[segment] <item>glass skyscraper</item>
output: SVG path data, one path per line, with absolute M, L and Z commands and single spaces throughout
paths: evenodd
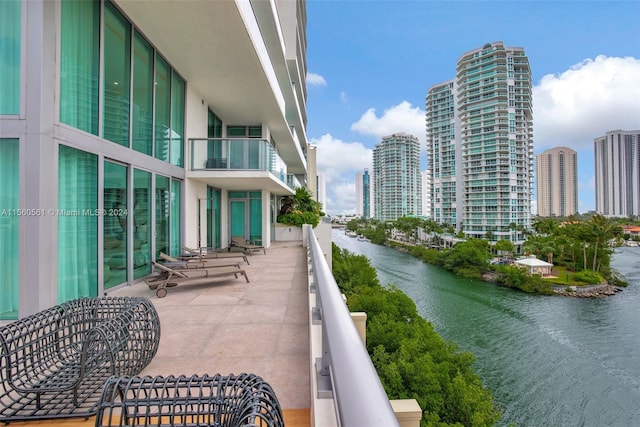
M 430 87 L 426 100 L 428 167 L 432 175 L 432 216 L 437 222 L 455 226 L 457 230 L 463 230 L 466 237 L 501 239 L 508 239 L 517 243 L 523 241 L 522 228 L 529 228 L 533 170 L 533 145 L 531 87 L 531 73 L 528 59 L 523 49 L 518 47 L 505 47 L 502 42 L 493 42 L 466 53 L 458 60 L 456 79 Z
M 371 177 L 368 170 L 365 167 L 364 171 L 356 174 L 356 215 L 365 218 L 371 218 Z
M 419 215 L 421 211 L 420 145 L 417 137 L 404 133 L 397 133 L 383 138 L 381 142 L 377 144 L 373 151 L 373 170 L 374 218 L 381 221 L 394 220 L 405 215 Z

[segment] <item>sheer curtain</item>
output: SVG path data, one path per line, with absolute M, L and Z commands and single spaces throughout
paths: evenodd
M 261 196 L 261 192 L 251 192 L 250 205 L 250 212 L 249 214 L 250 218 L 249 231 L 250 239 L 252 243 L 257 240 L 262 241 L 262 200 L 253 197 L 257 196 Z
M 20 65 L 21 31 L 21 0 L 2 0 L 0 3 L 0 114 L 5 115 L 18 115 L 20 112 Z
M 68 0 L 62 3 L 62 21 L 60 73 L 60 121 L 98 136 L 99 55 L 100 51 L 99 46 L 100 18 L 99 12 L 100 2 Z
M 81 297 L 96 296 L 98 291 L 97 270 L 98 249 L 97 245 L 98 229 L 98 216 L 90 214 L 98 208 L 98 156 L 62 145 L 59 148 L 58 209 L 74 214 L 58 214 L 58 303 Z
M 19 141 L 15 139 L 0 139 L 0 320 L 11 319 L 16 319 L 18 314 L 19 270 L 19 217 L 16 211 L 19 207 Z
M 178 256 L 181 252 L 181 217 L 180 213 L 181 195 L 181 182 L 177 180 L 171 180 L 171 187 L 171 227 L 170 248 L 172 256 Z

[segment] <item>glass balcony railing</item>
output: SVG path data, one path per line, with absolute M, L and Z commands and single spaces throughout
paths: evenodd
M 304 187 L 303 186 L 300 182 L 295 175 L 291 174 L 290 173 L 287 177 L 287 181 L 286 182 L 289 187 L 293 189 L 300 187 Z
M 283 183 L 288 184 L 287 165 L 280 157 L 273 146 L 267 140 L 248 138 L 210 138 L 208 139 L 190 139 L 191 157 L 191 170 L 236 170 L 267 171 L 274 175 Z

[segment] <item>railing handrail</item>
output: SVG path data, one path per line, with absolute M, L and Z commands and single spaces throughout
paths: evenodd
M 328 349 L 323 348 L 323 357 L 329 357 L 328 361 L 335 404 L 339 425 L 346 426 L 390 427 L 399 425 L 386 393 L 365 347 L 362 342 L 338 287 L 311 226 L 305 225 L 307 229 L 308 245 L 312 262 L 319 307 L 321 314 L 323 333 L 323 344 L 327 343 Z

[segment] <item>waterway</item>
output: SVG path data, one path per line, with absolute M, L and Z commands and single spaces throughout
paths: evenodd
M 612 266 L 622 273 L 631 285 L 614 296 L 597 299 L 531 295 L 480 281 L 461 278 L 438 267 L 426 264 L 400 251 L 351 238 L 336 228 L 333 232 L 333 241 L 340 247 L 367 257 L 375 268 L 382 284 L 394 284 L 415 301 L 419 313 L 430 322 L 442 337 L 457 344 L 460 349 L 473 353 L 476 359 L 474 367 L 504 413 L 497 426 L 627 427 L 640 426 L 640 248 L 619 248 L 613 256 Z

